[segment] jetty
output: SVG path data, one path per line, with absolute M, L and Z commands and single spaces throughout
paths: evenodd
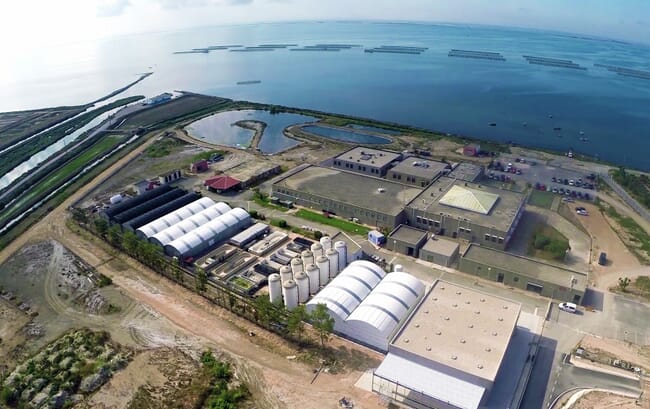
M 453 49 L 449 51 L 448 56 L 451 57 L 479 59 L 498 61 L 506 61 L 506 60 L 501 53 L 484 51 L 466 50 L 457 49 Z
M 587 70 L 587 68 L 583 67 L 576 63 L 571 60 L 550 58 L 546 57 L 533 56 L 527 55 L 523 55 L 523 58 L 529 62 L 529 64 L 548 66 L 553 67 L 574 69 L 581 70 Z

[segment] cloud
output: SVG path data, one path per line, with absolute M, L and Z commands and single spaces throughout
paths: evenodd
M 254 0 L 154 0 L 164 9 L 174 9 L 193 8 L 197 8 L 211 6 L 216 6 L 231 5 L 236 6 L 253 4 Z
M 228 4 L 233 5 L 247 5 L 253 3 L 254 0 L 228 0 Z
M 111 17 L 118 16 L 123 14 L 125 9 L 130 5 L 130 0 L 99 0 L 96 13 L 97 17 Z

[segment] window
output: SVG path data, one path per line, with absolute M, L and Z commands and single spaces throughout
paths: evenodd
M 496 242 L 497 241 L 497 237 L 495 236 L 491 236 L 491 238 L 492 242 Z
M 465 233 L 469 233 L 467 234 L 471 233 L 472 230 L 468 228 L 466 228 L 465 231 Z
M 436 227 L 440 227 L 440 222 L 438 221 L 434 221 L 434 226 Z
M 499 244 L 503 244 L 504 240 L 504 238 L 502 237 L 498 237 L 498 242 Z
M 416 219 L 416 223 L 421 224 L 422 222 L 422 220 L 420 216 L 417 216 Z
M 490 236 L 489 234 L 485 234 L 484 238 L 487 242 L 488 241 L 490 240 Z

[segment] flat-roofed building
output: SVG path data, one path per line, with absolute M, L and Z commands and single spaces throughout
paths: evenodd
M 393 228 L 404 220 L 404 207 L 421 193 L 422 189 L 381 179 L 343 171 L 336 169 L 314 166 L 310 166 L 277 180 L 272 186 L 272 196 L 293 202 L 294 204 L 315 209 L 346 218 L 354 219 L 358 222 L 373 226 Z
M 472 182 L 478 181 L 483 174 L 483 167 L 472 163 L 462 162 L 455 166 L 451 172 L 449 172 L 447 176 L 451 178 L 463 181 Z
M 428 187 L 415 199 L 408 205 L 405 213 L 411 226 L 427 230 L 438 235 L 480 243 L 486 246 L 501 249 L 505 249 L 516 228 L 519 221 L 522 216 L 526 200 L 526 195 L 522 193 L 485 186 L 476 183 L 464 182 L 444 176 L 439 178 Z
M 435 237 L 427 241 L 420 250 L 419 254 L 419 258 L 423 260 L 445 266 L 449 266 L 457 259 L 459 252 L 459 243 L 441 238 Z
M 407 157 L 402 161 L 387 172 L 386 179 L 421 187 L 425 187 L 443 173 L 447 168 L 447 164 L 430 160 L 423 159 L 416 157 Z
M 425 243 L 427 239 L 427 232 L 423 230 L 415 228 L 402 224 L 393 230 L 389 235 L 386 241 L 386 248 L 389 250 L 401 253 L 407 255 L 407 256 L 418 257 L 420 249 Z
M 332 163 L 334 168 L 339 168 L 344 170 L 368 175 L 378 177 L 383 177 L 389 169 L 402 159 L 402 153 L 393 152 L 363 147 L 355 147 L 335 157 Z
M 453 408 L 476 409 L 486 402 L 498 374 L 514 333 L 521 309 L 519 304 L 442 281 L 437 281 L 390 343 L 387 356 L 373 374 L 372 390 L 393 400 L 417 408 Z
M 588 274 L 572 270 L 542 261 L 512 254 L 472 244 L 466 249 L 459 262 L 459 270 L 487 279 L 503 283 L 508 286 L 515 287 L 538 293 L 543 296 L 567 302 L 580 304 L 583 300 L 588 282 Z

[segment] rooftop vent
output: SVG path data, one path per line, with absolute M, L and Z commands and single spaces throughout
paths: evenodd
M 419 322 L 418 324 L 417 322 L 415 325 L 416 328 L 419 328 L 420 326 Z
M 461 291 L 457 291 L 456 294 L 457 295 L 461 295 L 462 294 Z
M 491 352 L 491 348 L 490 347 L 486 347 L 485 350 L 487 352 Z
M 483 297 L 482 299 L 481 297 L 480 302 L 485 302 L 486 301 Z
M 460 342 L 460 343 L 465 344 L 466 342 L 466 340 L 465 339 L 461 339 Z
M 429 310 L 424 310 L 424 313 L 427 314 L 429 313 Z
M 476 310 L 475 313 L 475 314 L 479 315 L 480 314 L 480 310 Z
M 458 304 L 452 304 L 452 307 L 456 308 L 457 306 L 458 308 Z
M 449 321 L 451 319 L 448 317 L 444 317 L 445 322 L 446 321 Z
M 468 328 L 472 328 L 475 326 L 473 324 L 469 324 L 468 327 Z
M 446 288 L 443 286 L 441 286 L 440 289 L 443 290 Z
M 503 321 L 503 319 L 504 318 L 500 317 L 499 316 L 498 321 Z
M 478 364 L 477 367 L 479 369 L 483 369 L 483 365 L 482 364 Z
M 441 331 L 436 331 L 435 334 L 439 336 L 440 335 L 442 334 Z
M 409 343 L 411 341 L 407 338 L 405 339 L 404 340 L 405 343 Z
M 503 309 L 508 309 L 508 307 L 509 306 L 505 305 L 504 304 Z
M 497 336 L 499 334 L 496 332 L 492 332 L 493 337 L 494 336 Z
M 431 351 L 431 347 L 429 346 L 427 346 L 426 349 L 427 351 Z
M 452 355 L 451 358 L 453 360 L 457 360 L 457 356 L 456 355 Z
M 437 297 L 433 297 L 432 299 L 433 301 L 437 301 L 439 299 Z
M 468 306 L 471 302 L 468 300 L 464 302 L 466 303 L 464 304 L 468 304 Z

